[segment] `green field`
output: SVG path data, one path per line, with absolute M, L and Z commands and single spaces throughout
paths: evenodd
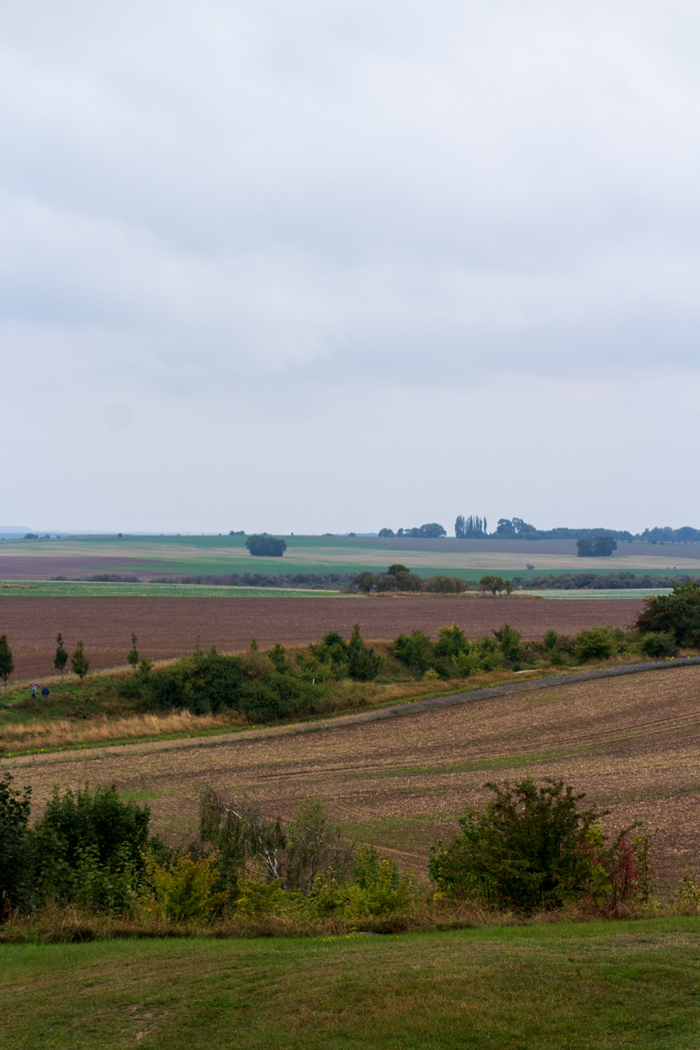
M 302 573 L 325 574 L 383 570 L 397 560 L 424 577 L 441 573 L 476 580 L 487 571 L 526 579 L 542 573 L 581 572 L 604 573 L 626 571 L 656 575 L 671 573 L 700 573 L 700 547 L 693 545 L 652 546 L 648 544 L 620 544 L 612 558 L 578 559 L 573 541 L 504 543 L 494 540 L 475 542 L 461 541 L 383 540 L 371 538 L 288 536 L 288 548 L 282 558 L 252 557 L 245 548 L 245 536 L 80 536 L 49 540 L 0 540 L 0 579 L 9 575 L 3 571 L 3 559 L 25 559 L 40 572 L 41 559 L 51 559 L 54 567 L 49 575 L 83 576 L 104 573 L 170 575 L 215 575 L 255 573 L 289 574 Z M 66 567 L 61 573 L 55 571 L 55 559 L 64 560 Z
M 74 944 L 0 945 L 3 978 L 2 1043 L 5 1050 L 93 1050 L 138 1045 L 145 1048 L 271 1050 L 489 1050 L 604 1050 L 621 1047 L 697 1050 L 700 1030 L 700 918 L 680 918 L 480 928 L 435 934 L 367 935 L 297 939 L 221 940 L 207 939 L 129 940 Z
M 338 591 L 316 589 L 228 586 L 193 584 L 157 584 L 146 582 L 135 583 L 64 581 L 13 581 L 8 583 L 0 583 L 0 596 L 13 597 L 163 597 L 168 598 L 191 597 L 319 597 L 340 596 Z

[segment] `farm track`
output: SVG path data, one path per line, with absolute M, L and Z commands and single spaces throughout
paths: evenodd
M 195 829 L 199 790 L 206 786 L 255 795 L 269 816 L 286 815 L 303 799 L 321 794 L 335 817 L 407 865 L 423 873 L 429 844 L 455 833 L 455 818 L 468 806 L 484 802 L 484 781 L 551 776 L 564 781 L 610 812 L 603 822 L 609 832 L 641 819 L 658 829 L 657 865 L 661 879 L 676 880 L 688 862 L 700 860 L 700 715 L 697 699 L 700 688 L 700 666 L 695 664 L 644 673 L 592 679 L 520 683 L 495 695 L 472 695 L 464 702 L 421 701 L 401 707 L 401 718 L 384 709 L 305 725 L 194 740 L 170 741 L 5 760 L 3 767 L 14 771 L 18 783 L 31 782 L 38 813 L 57 782 L 62 788 L 111 783 L 152 805 L 155 828 L 173 843 L 187 839 Z
M 389 641 L 401 633 L 421 629 L 435 638 L 440 626 L 457 621 L 470 638 L 497 630 L 507 621 L 527 639 L 542 638 L 550 628 L 568 636 L 594 626 L 627 627 L 644 605 L 641 599 L 571 601 L 478 596 L 372 596 L 351 598 L 239 597 L 189 598 L 18 597 L 4 594 L 0 596 L 0 634 L 6 633 L 14 656 L 16 679 L 52 675 L 56 635 L 60 630 L 69 649 L 82 639 L 93 670 L 124 665 L 132 630 L 138 635 L 140 653 L 158 660 L 191 653 L 198 637 L 204 651 L 214 646 L 222 652 L 242 651 L 254 636 L 261 646 L 306 644 L 319 639 L 331 627 L 348 637 L 355 622 L 360 623 L 364 638 Z

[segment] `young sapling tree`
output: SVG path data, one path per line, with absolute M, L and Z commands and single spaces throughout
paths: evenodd
M 78 675 L 82 686 L 83 680 L 89 669 L 90 664 L 84 653 L 83 642 L 79 641 L 74 651 L 71 656 L 71 666 L 74 673 Z
M 54 659 L 54 668 L 61 674 L 61 678 L 63 679 L 65 667 L 68 660 L 68 653 L 64 647 L 61 632 L 57 636 L 57 646 Z
M 128 654 L 127 659 L 133 670 L 133 673 L 136 674 L 139 661 L 139 655 L 136 647 L 137 641 L 137 637 L 133 631 L 131 637 L 132 648 Z

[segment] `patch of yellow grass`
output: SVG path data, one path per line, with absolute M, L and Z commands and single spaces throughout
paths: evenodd
M 80 724 L 67 719 L 60 719 L 23 725 L 6 726 L 0 736 L 0 741 L 9 751 L 56 747 L 82 743 L 94 743 L 106 741 L 182 733 L 200 733 L 205 730 L 246 723 L 245 717 L 234 711 L 216 715 L 195 715 L 187 711 L 180 711 L 172 713 L 136 715 L 114 719 L 103 717 Z

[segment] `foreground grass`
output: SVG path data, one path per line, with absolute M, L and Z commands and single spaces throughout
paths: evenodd
M 582 1050 L 631 1046 L 672 1050 L 697 1047 L 700 1024 L 700 921 L 696 917 L 547 925 L 380 937 L 361 935 L 291 940 L 221 941 L 210 939 L 100 942 L 78 945 L 7 945 L 0 948 L 3 983 L 3 1047 L 13 1048 L 115 1048 L 135 1044 L 156 1048 L 279 1048 L 283 1050 L 330 1050 L 359 1047 L 392 1050 L 478 1050 L 495 1047 L 505 1050 Z

